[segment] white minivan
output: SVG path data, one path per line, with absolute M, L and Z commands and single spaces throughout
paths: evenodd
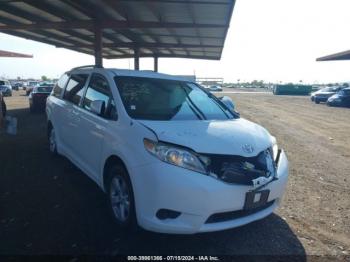
M 68 158 L 107 193 L 111 211 L 117 225 L 122 228 L 138 225 L 145 229 L 158 232 L 186 234 L 215 231 L 237 227 L 268 216 L 280 203 L 286 187 L 288 175 L 288 161 L 284 152 L 277 147 L 276 139 L 262 127 L 240 117 L 233 107 L 232 99 L 226 97 L 219 99 L 196 83 L 180 78 L 153 72 L 97 68 L 87 66 L 73 69 L 62 75 L 47 100 L 46 110 L 48 121 L 48 137 L 50 151 L 54 154 L 61 154 Z

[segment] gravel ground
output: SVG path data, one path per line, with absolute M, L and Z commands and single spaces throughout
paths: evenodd
M 63 255 L 72 255 L 91 254 L 96 255 L 124 254 L 143 255 L 147 254 L 178 255 L 297 255 L 300 260 L 306 260 L 306 255 L 330 255 L 350 259 L 344 255 L 350 255 L 350 188 L 349 184 L 350 164 L 350 109 L 340 108 L 329 108 L 324 105 L 314 105 L 306 97 L 276 96 L 268 94 L 231 94 L 242 116 L 261 124 L 277 137 L 280 146 L 286 150 L 290 161 L 290 180 L 282 206 L 277 212 L 264 219 L 239 228 L 215 233 L 186 236 L 158 234 L 143 231 L 130 233 L 119 232 L 114 228 L 105 203 L 105 197 L 99 188 L 63 157 L 53 158 L 47 152 L 45 114 L 29 114 L 27 98 L 22 91 L 14 92 L 14 96 L 6 99 L 10 115 L 18 118 L 18 133 L 15 137 L 0 132 L 0 255 L 40 255 L 44 254 Z

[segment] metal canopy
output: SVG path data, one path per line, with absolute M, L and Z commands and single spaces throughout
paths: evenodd
M 12 52 L 1 50 L 0 51 L 0 57 L 8 57 L 15 58 L 13 57 L 20 58 L 33 58 L 33 55 L 30 55 L 18 53 Z
M 155 61 L 161 57 L 172 57 L 220 60 L 234 5 L 236 0 L 45 0 L 34 1 L 30 0 L 0 0 L 0 31 L 12 35 L 21 37 L 88 54 L 95 55 L 96 64 L 102 64 L 102 57 L 108 59 L 121 58 L 142 57 L 154 57 Z
M 322 57 L 316 59 L 316 61 L 329 61 L 346 60 L 350 60 L 350 50 L 346 51 L 330 55 Z

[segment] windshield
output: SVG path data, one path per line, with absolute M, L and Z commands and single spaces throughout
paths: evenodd
M 339 89 L 336 87 L 329 87 L 322 89 L 322 92 L 335 92 Z
M 349 96 L 350 94 L 350 89 L 345 89 L 340 91 L 339 90 L 338 94 L 344 96 Z
M 196 85 L 192 83 L 179 81 L 147 78 L 135 77 L 115 77 L 115 81 L 125 108 L 130 117 L 135 119 L 152 120 L 224 120 L 234 118 L 234 115 L 227 110 L 218 100 L 211 95 L 206 93 Z
M 41 83 L 38 85 L 43 86 L 54 86 L 54 84 L 52 83 Z

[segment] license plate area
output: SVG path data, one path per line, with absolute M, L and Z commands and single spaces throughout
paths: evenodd
M 268 199 L 270 191 L 271 190 L 260 190 L 262 191 L 251 192 L 247 192 L 246 194 L 244 206 L 244 210 L 249 210 L 261 207 L 267 204 Z

